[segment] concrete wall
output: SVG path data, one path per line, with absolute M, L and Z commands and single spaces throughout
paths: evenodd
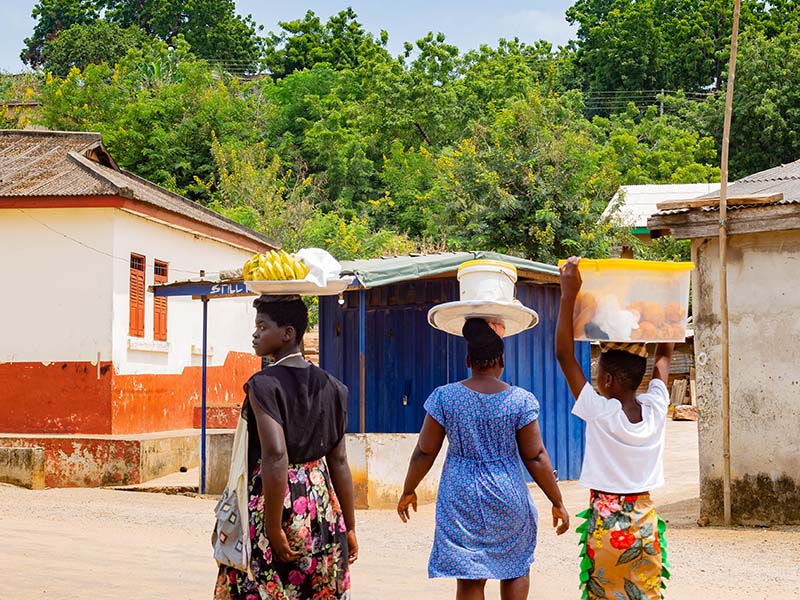
M 140 483 L 178 472 L 182 467 L 193 468 L 199 465 L 199 435 L 193 431 L 187 431 L 182 435 L 169 435 L 149 434 L 140 438 Z
M 126 436 L 34 435 L 0 434 L 0 452 L 8 448 L 43 449 L 44 485 L 51 488 L 119 486 L 136 484 L 176 472 L 183 466 L 191 468 L 199 464 L 199 437 L 194 430 L 187 430 L 136 436 Z
M 11 448 L 0 448 L 0 482 L 16 485 L 33 489 L 43 489 L 45 485 L 44 454 L 44 449 L 39 447 L 29 448 L 9 447 Z
M 221 431 L 208 431 L 206 437 L 206 484 L 205 493 L 212 495 L 221 495 L 227 484 L 229 474 L 231 455 L 233 447 L 234 431 L 225 430 Z M 201 485 L 198 480 L 198 490 Z
M 408 463 L 417 440 L 417 434 L 347 434 L 346 439 L 348 459 L 353 479 L 356 508 L 390 509 L 395 507 L 402 492 Z M 206 490 L 208 494 L 221 494 L 227 482 L 234 431 L 215 431 L 208 435 Z M 435 502 L 442 467 L 447 448 L 446 441 L 432 469 L 417 489 L 418 503 L 423 504 Z
M 348 457 L 354 482 L 357 508 L 386 509 L 395 508 L 402 492 L 409 460 L 416 445 L 418 434 L 374 434 L 351 434 L 347 436 Z M 432 469 L 416 490 L 418 502 L 424 504 L 435 502 L 442 468 L 447 449 L 446 441 Z
M 743 524 L 800 524 L 800 372 L 797 347 L 800 331 L 800 231 L 735 235 L 729 241 L 728 289 L 730 324 L 730 359 L 732 512 L 734 521 Z M 719 315 L 719 249 L 717 239 L 699 239 L 692 242 L 693 257 L 696 267 L 693 277 L 693 302 L 698 406 L 700 411 L 699 440 L 701 490 L 701 518 L 714 522 L 722 521 L 722 487 L 723 465 L 721 398 L 721 327 Z

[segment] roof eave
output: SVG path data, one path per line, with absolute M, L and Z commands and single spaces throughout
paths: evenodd
M 800 204 L 790 203 L 786 204 L 747 207 L 728 211 L 727 219 L 727 230 L 729 234 L 761 233 L 800 229 Z M 680 211 L 671 211 L 667 213 L 657 213 L 648 219 L 648 226 L 654 238 L 671 233 L 675 239 L 715 238 L 719 236 L 720 223 L 718 210 L 689 209 Z

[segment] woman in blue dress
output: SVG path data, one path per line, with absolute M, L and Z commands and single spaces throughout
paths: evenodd
M 520 388 L 510 386 L 499 379 L 504 367 L 503 340 L 485 320 L 472 318 L 466 321 L 462 332 L 468 344 L 467 363 L 472 373 L 468 379 L 436 388 L 425 403 L 426 416 L 410 461 L 403 493 L 396 508 L 404 523 L 409 519 L 409 507 L 417 508 L 416 488 L 433 465 L 446 436 L 448 440 L 448 450 L 441 477 L 436 506 L 436 529 L 429 564 L 429 577 L 457 578 L 456 600 L 483 599 L 486 579 L 499 579 L 502 600 L 521 600 L 527 598 L 530 585 L 529 574 L 537 539 L 537 513 L 520 466 L 520 460 L 551 502 L 553 523 L 559 536 L 568 530 L 569 520 L 538 425 L 539 404 L 533 394 Z

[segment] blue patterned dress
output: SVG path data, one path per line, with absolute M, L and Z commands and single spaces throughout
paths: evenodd
M 515 436 L 517 430 L 536 420 L 539 412 L 538 402 L 532 394 L 515 386 L 495 394 L 479 394 L 459 382 L 436 388 L 424 404 L 426 412 L 445 428 L 449 445 L 440 482 L 436 506 L 436 526 L 433 547 L 429 563 L 429 578 L 444 577 L 464 579 L 511 579 L 527 575 L 533 561 L 537 537 L 537 512 L 524 479 Z

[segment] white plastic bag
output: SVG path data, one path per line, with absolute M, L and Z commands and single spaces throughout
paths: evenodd
M 326 287 L 330 281 L 339 279 L 341 271 L 341 265 L 331 254 L 324 250 L 317 248 L 304 248 L 296 252 L 295 256 L 298 260 L 302 260 L 310 270 L 304 280 L 312 282 L 321 287 Z

